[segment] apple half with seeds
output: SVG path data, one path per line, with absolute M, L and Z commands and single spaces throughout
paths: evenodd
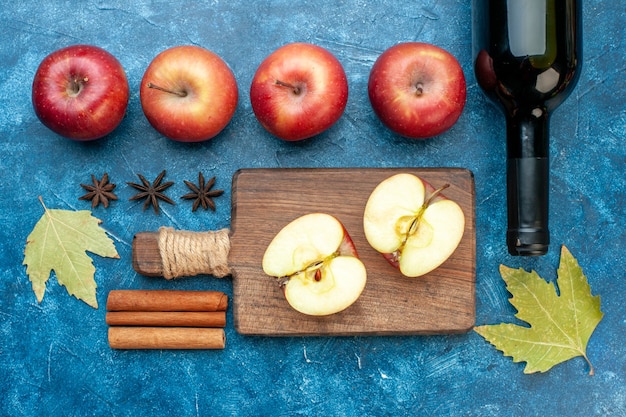
M 385 179 L 372 192 L 366 204 L 363 222 L 365 236 L 370 245 L 384 256 L 386 260 L 406 277 L 419 277 L 431 272 L 445 262 L 454 252 L 460 243 L 464 233 L 465 217 L 461 207 L 455 202 L 445 197 L 441 192 L 448 184 L 437 190 L 427 182 L 412 174 L 400 173 Z
M 280 280 L 287 301 L 296 310 L 307 315 L 322 316 L 338 313 L 353 304 L 360 296 L 365 286 L 367 276 L 365 266 L 359 258 L 353 242 L 342 223 L 336 217 L 323 213 L 310 213 L 295 219 L 280 230 L 267 247 L 263 257 L 262 264 L 265 273 Z

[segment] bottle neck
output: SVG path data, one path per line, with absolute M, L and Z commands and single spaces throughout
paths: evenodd
M 507 196 L 508 218 L 507 245 L 510 253 L 514 255 L 541 255 L 547 252 L 550 238 L 548 229 L 549 197 L 549 152 L 548 113 L 544 109 L 536 108 L 526 112 L 516 111 L 513 116 L 507 114 Z
M 517 109 L 514 114 L 507 114 L 506 120 L 507 136 L 507 151 L 508 159 L 527 158 L 539 158 L 548 157 L 549 153 L 549 114 L 545 108 L 537 107 L 527 110 Z

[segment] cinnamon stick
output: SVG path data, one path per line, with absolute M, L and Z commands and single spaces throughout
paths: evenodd
M 113 349 L 224 349 L 225 345 L 225 333 L 223 329 L 219 328 L 184 328 L 178 327 L 174 328 L 162 327 L 117 327 L 109 327 L 108 334 L 109 345 Z
M 110 311 L 106 313 L 106 324 L 113 326 L 145 326 L 168 327 L 224 327 L 226 323 L 226 311 L 197 312 L 193 311 L 177 312 L 161 311 L 157 312 L 149 311 Z
M 167 311 L 226 311 L 228 304 L 228 296 L 222 292 L 216 291 L 192 291 L 170 290 L 111 290 L 108 296 L 106 307 L 108 311 L 158 311 L 162 312 Z

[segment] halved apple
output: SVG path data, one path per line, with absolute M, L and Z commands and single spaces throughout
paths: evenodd
M 263 258 L 262 265 L 265 273 L 280 280 L 288 303 L 296 310 L 305 314 L 319 316 L 337 313 L 352 305 L 360 296 L 366 284 L 366 270 L 358 255 L 353 242 L 342 223 L 333 216 L 322 213 L 312 213 L 297 218 L 281 229 L 268 246 Z
M 416 277 L 424 275 L 437 268 L 451 256 L 461 241 L 465 226 L 465 218 L 461 207 L 455 202 L 447 198 L 440 192 L 449 185 L 436 190 L 427 182 L 412 174 L 402 173 L 390 177 L 380 183 L 372 192 L 365 207 L 363 225 L 366 238 L 370 245 L 384 256 L 391 265 L 399 269 L 402 274 L 408 277 Z

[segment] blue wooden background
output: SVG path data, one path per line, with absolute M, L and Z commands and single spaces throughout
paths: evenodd
M 351 416 L 414 415 L 421 416 L 626 416 L 625 218 L 626 194 L 625 13 L 622 1 L 584 1 L 584 68 L 575 92 L 551 117 L 551 227 L 553 244 L 545 257 L 520 259 L 508 255 L 505 247 L 504 118 L 479 90 L 471 68 L 471 2 L 451 0 L 383 1 L 147 1 L 98 0 L 88 1 L 4 2 L 0 13 L 0 415 L 15 416 L 205 416 L 318 415 Z M 231 175 L 239 168 L 270 167 L 407 167 L 451 166 L 472 169 L 476 178 L 477 274 L 477 324 L 515 321 L 498 265 L 534 269 L 551 282 L 555 279 L 560 245 L 566 245 L 581 264 L 595 294 L 600 294 L 605 315 L 589 343 L 588 354 L 597 371 L 592 377 L 583 358 L 574 359 L 543 374 L 523 375 L 523 364 L 511 362 L 474 332 L 451 336 L 414 337 L 270 338 L 241 336 L 234 331 L 230 310 L 225 351 L 112 351 L 107 345 L 104 304 L 109 290 L 127 288 L 216 289 L 232 294 L 232 280 L 197 276 L 172 283 L 136 275 L 131 266 L 131 243 L 134 233 L 164 226 L 204 231 L 230 226 Z M 367 100 L 367 77 L 374 60 L 387 47 L 409 39 L 434 43 L 455 54 L 467 74 L 468 103 L 458 123 L 449 132 L 425 142 L 395 137 L 378 122 Z M 349 79 L 350 96 L 345 114 L 333 128 L 312 140 L 288 144 L 268 135 L 254 119 L 247 92 L 256 67 L 274 49 L 291 41 L 308 41 L 330 49 L 343 63 Z M 179 44 L 196 44 L 217 52 L 232 68 L 240 86 L 240 101 L 234 119 L 221 135 L 203 144 L 177 144 L 155 133 L 141 112 L 138 90 L 143 71 L 158 52 Z M 95 143 L 78 143 L 56 136 L 36 119 L 30 101 L 32 78 L 40 61 L 53 50 L 75 43 L 95 44 L 112 52 L 125 67 L 132 92 L 127 117 L 112 135 Z M 51 277 L 43 302 L 38 305 L 22 264 L 26 238 L 43 212 L 36 197 L 41 196 L 49 208 L 90 209 L 78 184 L 108 171 L 120 200 L 93 212 L 113 238 L 121 258 L 116 260 L 94 257 L 100 309 L 96 310 L 73 298 Z M 195 180 L 199 171 L 217 178 L 216 187 L 227 191 L 216 200 L 217 212 L 191 211 L 191 203 L 179 200 L 175 206 L 164 204 L 160 217 L 127 199 L 135 193 L 126 183 L 141 173 L 152 180 L 163 168 L 176 184 L 167 193 L 176 199 L 187 191 L 183 180 Z

